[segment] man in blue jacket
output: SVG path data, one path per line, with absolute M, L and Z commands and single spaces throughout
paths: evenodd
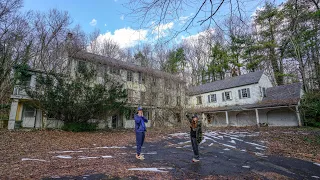
M 136 141 L 137 151 L 136 158 L 142 160 L 144 160 L 144 156 L 141 153 L 141 149 L 144 142 L 145 136 L 146 127 L 145 123 L 149 122 L 148 121 L 143 115 L 143 111 L 142 107 L 139 106 L 138 108 L 138 112 L 134 117 L 135 123 Z

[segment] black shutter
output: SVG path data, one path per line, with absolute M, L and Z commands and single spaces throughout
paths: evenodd
M 241 98 L 241 90 L 238 90 L 239 98 L 240 100 Z
M 208 95 L 208 103 L 210 103 L 210 95 Z
M 225 95 L 226 94 L 222 93 L 222 100 L 225 101 Z
M 250 97 L 250 88 L 247 88 L 247 93 L 249 99 Z

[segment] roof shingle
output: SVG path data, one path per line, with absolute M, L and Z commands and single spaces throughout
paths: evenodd
M 258 71 L 254 72 L 246 74 L 239 76 L 233 77 L 228 79 L 216 81 L 197 86 L 191 87 L 189 89 L 189 95 L 196 95 L 204 93 L 210 92 L 227 89 L 241 86 L 253 84 L 258 83 L 263 73 L 263 71 Z

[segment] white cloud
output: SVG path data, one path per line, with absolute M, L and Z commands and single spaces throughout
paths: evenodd
M 92 19 L 92 20 L 89 24 L 92 26 L 96 26 L 97 22 L 97 20 L 96 19 Z
M 98 42 L 101 43 L 105 40 L 110 39 L 118 43 L 121 49 L 122 48 L 126 48 L 135 46 L 139 41 L 146 41 L 147 39 L 147 35 L 148 31 L 143 29 L 135 30 L 128 27 L 129 28 L 124 28 L 115 30 L 114 33 L 110 32 L 106 32 L 105 34 L 100 34 L 97 39 Z
M 173 28 L 174 24 L 175 23 L 171 22 L 166 24 L 155 25 L 153 21 L 152 25 L 153 23 L 154 27 L 152 31 L 153 32 L 151 33 L 156 35 L 156 39 L 158 39 L 162 37 L 164 37 L 168 35 L 167 31 Z
M 188 36 L 184 37 L 186 36 L 181 36 L 181 40 L 186 43 L 192 43 L 198 40 L 203 38 L 206 39 L 208 37 L 212 36 L 214 34 L 215 30 L 213 29 L 207 29 L 207 30 L 199 32 L 199 33 L 192 35 Z
M 103 26 L 107 26 L 107 24 L 106 24 Z
M 121 15 L 120 18 L 122 20 L 124 20 L 125 16 L 124 18 L 124 15 Z

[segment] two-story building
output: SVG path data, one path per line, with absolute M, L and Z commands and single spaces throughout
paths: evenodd
M 172 126 L 180 122 L 183 117 L 185 105 L 186 84 L 184 80 L 177 76 L 147 67 L 143 67 L 111 58 L 87 52 L 81 51 L 68 56 L 68 72 L 72 76 L 74 76 L 80 65 L 93 65 L 97 72 L 97 78 L 96 83 L 103 81 L 106 73 L 112 78 L 124 84 L 124 88 L 127 90 L 128 98 L 128 107 L 131 107 L 132 111 L 129 116 L 116 113 L 103 119 L 94 119 L 90 121 L 98 122 L 98 128 L 134 128 L 134 123 L 133 116 L 138 106 L 143 106 L 144 110 L 144 115 L 151 121 L 146 126 L 155 126 L 163 124 Z M 27 105 L 26 101 L 33 101 L 28 96 L 23 87 L 15 86 L 12 98 L 11 110 L 9 119 L 8 128 L 11 129 L 20 126 L 27 128 L 54 128 L 63 126 L 63 122 L 46 116 L 41 110 Z M 27 86 L 35 87 L 37 74 L 41 71 L 33 71 Z
M 265 124 L 271 126 L 300 126 L 301 122 L 298 107 L 302 92 L 301 84 L 297 83 L 293 84 L 273 87 L 268 77 L 262 71 L 258 71 L 222 80 L 216 81 L 189 88 L 188 93 L 190 97 L 187 111 L 200 114 L 203 120 L 204 125 L 209 126 L 248 126 Z

